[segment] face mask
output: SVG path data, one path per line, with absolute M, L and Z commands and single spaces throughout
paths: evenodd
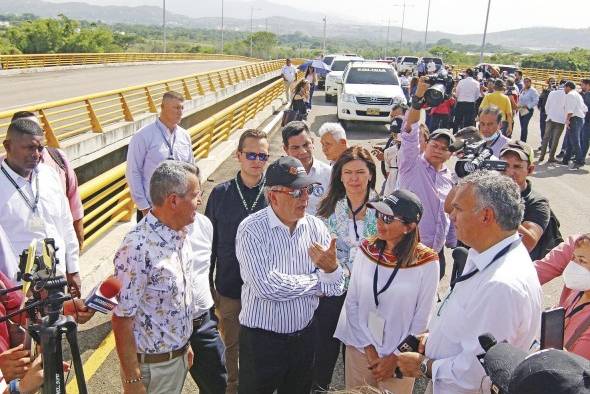
M 484 139 L 486 142 L 490 142 L 494 140 L 500 133 L 500 131 L 496 131 L 494 134 L 488 137 L 484 137 Z
M 590 290 L 590 270 L 587 269 L 574 261 L 570 261 L 563 272 L 563 277 L 565 284 L 565 286 L 573 290 L 581 291 L 585 291 Z

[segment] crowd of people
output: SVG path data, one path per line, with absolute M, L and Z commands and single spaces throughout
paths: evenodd
M 499 78 L 483 86 L 469 69 L 444 109 L 430 111 L 431 130 L 420 121 L 428 84 L 425 76 L 417 79 L 408 105 L 396 103 L 392 110 L 391 134 L 385 146 L 369 150 L 348 140 L 345 130 L 338 123 L 325 123 L 316 131 L 299 119 L 281 128 L 283 156 L 269 164 L 270 136 L 254 128 L 241 133 L 235 154 L 240 171 L 211 190 L 202 215 L 197 209 L 204 204 L 201 174 L 193 156 L 190 136 L 180 125 L 184 103 L 181 93 L 165 92 L 157 120 L 136 132 L 128 145 L 126 178 L 137 210 L 137 225 L 125 236 L 114 257 L 114 275 L 122 284 L 112 318 L 123 393 L 181 393 L 188 372 L 203 394 L 300 394 L 329 392 L 338 356 L 345 360 L 345 388 L 352 390 L 365 386 L 395 393 L 412 393 L 416 377 L 428 379 L 427 392 L 452 394 L 490 392 L 492 383 L 477 357 L 484 352 L 477 338 L 486 332 L 524 352 L 535 352 L 540 333 L 544 283 L 562 275 L 565 285 L 559 304 L 565 309 L 564 344 L 568 351 L 590 359 L 590 234 L 575 234 L 562 239 L 559 222 L 546 198 L 536 191 L 529 177 L 535 171 L 534 149 L 523 140 L 535 106 L 546 118 L 544 133 L 553 158 L 562 128 L 567 130 L 563 158 L 581 166 L 587 153 L 589 81 L 583 81 L 583 98 L 569 81 L 538 94 L 522 74 L 506 82 Z M 45 148 L 43 130 L 33 113 L 15 113 L 4 142 L 6 153 L 0 167 L 0 287 L 11 288 L 18 279 L 18 256 L 34 239 L 55 238 L 60 269 L 64 273 L 71 294 L 80 297 L 79 250 L 83 243 L 82 211 L 76 176 L 63 151 Z M 39 358 L 34 360 L 5 324 L 0 324 L 0 367 L 8 392 L 35 392 L 43 380 Z M 454 155 L 462 155 L 461 142 L 481 145 L 505 165 L 501 171 L 479 169 L 461 178 L 448 164 Z M 290 91 L 296 76 L 289 63 L 284 73 L 286 101 L 304 100 L 298 106 L 307 111 L 316 78 L 312 71 L 299 83 L 305 91 Z M 78 297 L 66 304 L 63 311 L 83 324 L 94 315 Z M 25 295 L 17 292 L 1 297 L 4 315 L 19 308 Z M 521 121 L 521 140 L 510 139 L 516 114 Z M 463 261 L 446 262 L 450 249 L 464 252 Z M 315 159 L 316 133 L 328 163 Z M 439 283 L 448 274 L 452 286 L 444 294 Z M 378 170 L 386 179 L 378 185 Z

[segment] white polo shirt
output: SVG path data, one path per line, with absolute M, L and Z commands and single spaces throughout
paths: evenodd
M 584 119 L 585 115 L 588 110 L 587 106 L 584 103 L 582 96 L 575 90 L 571 90 L 565 97 L 565 110 L 566 116 L 571 113 L 573 117 L 578 117 Z
M 282 67 L 281 72 L 281 73 L 285 78 L 288 82 L 294 82 L 297 71 L 296 68 L 292 65 L 288 66 L 286 65 Z
M 209 284 L 209 274 L 211 258 L 213 235 L 213 227 L 211 221 L 204 215 L 197 212 L 194 223 L 190 226 L 187 238 L 190 243 L 190 257 L 192 269 L 193 306 L 194 306 L 193 318 L 197 318 L 209 310 L 214 304 Z
M 553 91 L 549 94 L 545 105 L 545 109 L 547 116 L 547 120 L 557 123 L 565 124 L 566 117 L 565 108 L 565 103 L 566 95 L 564 90 L 561 87 L 560 89 Z

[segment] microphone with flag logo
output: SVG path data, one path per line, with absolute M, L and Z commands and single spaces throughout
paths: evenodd
M 93 290 L 85 301 L 85 305 L 90 308 L 105 314 L 109 313 L 118 303 L 115 297 L 121 290 L 122 284 L 120 280 L 111 276 L 96 287 Z

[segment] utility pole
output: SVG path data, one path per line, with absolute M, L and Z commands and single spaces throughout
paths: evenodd
M 323 27 L 323 56 L 327 55 L 326 54 L 326 38 L 327 24 L 327 20 L 326 16 L 324 16 L 323 21 L 324 26 Z
M 384 54 L 384 56 L 382 57 L 386 58 L 389 50 L 389 43 L 390 25 L 390 18 L 388 17 L 387 23 L 386 40 L 386 44 Z
M 430 12 L 431 0 L 428 0 L 428 6 L 427 13 L 426 24 L 424 40 L 424 49 L 426 52 L 427 46 L 428 27 L 429 25 L 429 16 Z
M 225 53 L 224 52 L 224 0 L 221 0 L 221 54 Z
M 166 27 L 166 0 L 163 0 L 163 52 L 166 53 L 167 51 L 167 46 Z
M 413 7 L 413 5 L 408 5 L 405 0 L 404 0 L 402 4 L 394 4 L 394 7 L 402 7 L 402 19 L 400 35 L 400 55 L 402 50 L 403 44 L 403 35 L 405 19 L 405 15 L 406 7 Z
M 252 57 L 253 53 L 253 16 L 254 8 L 255 7 L 251 6 L 251 18 L 250 41 L 250 57 Z
M 488 0 L 488 4 L 487 9 L 486 18 L 483 36 L 481 49 L 480 54 L 480 59 L 479 63 L 483 63 L 483 55 L 485 46 L 487 31 L 489 16 L 491 1 L 492 0 Z

